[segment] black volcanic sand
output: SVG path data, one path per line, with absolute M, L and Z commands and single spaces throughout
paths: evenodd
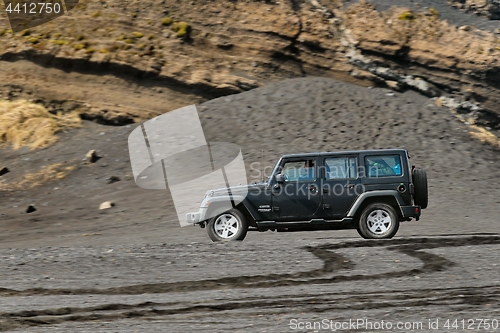
M 275 83 L 255 90 L 210 101 L 198 107 L 207 141 L 234 142 L 242 148 L 250 181 L 258 174 L 249 165 L 263 160 L 265 166 L 271 165 L 284 153 L 398 147 L 410 150 L 412 164 L 426 168 L 429 176 L 430 204 L 419 222 L 404 223 L 393 240 L 378 242 L 361 240 L 354 230 L 291 233 L 251 232 L 243 243 L 212 244 L 204 230 L 194 227 L 179 228 L 169 192 L 139 189 L 132 180 L 127 145 L 128 134 L 137 126 L 111 127 L 85 122 L 83 128 L 63 133 L 58 143 L 46 149 L 36 151 L 0 149 L 0 161 L 12 171 L 1 178 L 13 181 L 48 164 L 63 162 L 78 167 L 64 179 L 26 191 L 0 192 L 0 298 L 0 331 L 17 328 L 24 332 L 132 332 L 185 331 L 288 332 L 290 319 L 311 320 L 333 319 L 338 321 L 361 318 L 376 320 L 425 321 L 439 317 L 442 330 L 445 319 L 500 318 L 499 222 L 496 212 L 500 202 L 499 176 L 500 151 L 469 138 L 467 127 L 446 109 L 436 107 L 431 100 L 411 92 L 401 94 L 382 89 L 369 89 L 323 78 L 302 78 Z M 81 164 L 86 152 L 95 148 L 103 158 L 93 165 Z M 115 201 L 116 207 L 100 212 L 98 205 L 105 200 Z M 34 204 L 39 210 L 30 214 L 23 213 L 28 204 Z M 107 177 L 118 176 L 120 181 L 108 185 Z
M 495 211 L 500 202 L 498 151 L 469 138 L 466 125 L 459 121 L 447 109 L 435 107 L 431 100 L 411 92 L 403 94 L 393 93 L 383 89 L 369 89 L 325 78 L 306 78 L 280 82 L 255 90 L 210 101 L 198 107 L 207 141 L 233 142 L 243 148 L 249 181 L 256 180 L 263 165 L 268 170 L 283 153 L 400 147 L 409 149 L 412 163 L 429 171 L 430 205 L 419 222 L 404 223 L 398 235 L 431 235 L 470 232 L 496 232 L 500 230 Z M 204 231 L 191 227 L 179 228 L 169 191 L 144 190 L 137 187 L 132 179 L 127 144 L 128 135 L 136 125 L 121 127 L 111 127 L 85 122 L 84 128 L 63 133 L 59 141 L 47 149 L 32 151 L 26 148 L 15 151 L 4 149 L 0 151 L 0 160 L 12 171 L 1 177 L 7 181 L 19 179 L 24 173 L 39 170 L 41 166 L 61 162 L 71 165 L 76 164 L 78 168 L 61 181 L 44 185 L 30 191 L 2 192 L 2 230 L 0 237 L 2 247 L 41 245 L 57 245 L 120 242 L 205 240 Z M 82 160 L 89 149 L 95 149 L 103 157 L 94 165 L 83 165 Z M 117 205 L 109 210 L 98 210 L 99 204 L 108 200 L 114 201 Z M 34 204 L 38 210 L 30 214 L 23 213 L 28 204 Z M 108 185 L 107 177 L 118 176 L 120 181 Z M 357 235 L 353 230 L 338 234 Z M 255 233 L 248 237 L 261 237 Z
M 378 11 L 386 11 L 393 7 L 406 7 L 418 11 L 425 10 L 432 7 L 438 11 L 441 19 L 447 21 L 451 25 L 457 26 L 470 25 L 479 29 L 493 31 L 500 28 L 500 20 L 490 20 L 485 17 L 476 14 L 472 12 L 468 12 L 453 7 L 444 0 L 437 1 L 433 0 L 368 0 L 369 3 L 373 4 Z M 346 1 L 346 6 L 359 2 L 356 0 Z

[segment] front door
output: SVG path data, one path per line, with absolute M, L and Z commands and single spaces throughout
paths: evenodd
M 360 181 L 357 171 L 358 160 L 357 156 L 340 156 L 322 157 L 323 171 L 321 177 L 321 190 L 323 198 L 322 206 L 325 219 L 339 220 L 345 217 L 353 203 L 362 192 Z
M 289 159 L 284 161 L 281 167 L 281 173 L 285 179 L 284 183 L 275 183 L 272 190 L 272 204 L 273 210 L 276 215 L 276 220 L 281 222 L 292 221 L 308 221 L 316 217 L 321 203 L 321 193 L 319 189 L 317 159 L 316 157 L 301 157 L 303 158 Z

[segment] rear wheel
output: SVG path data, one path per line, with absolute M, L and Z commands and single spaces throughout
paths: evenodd
M 213 218 L 209 221 L 207 231 L 209 236 L 214 242 L 219 241 L 240 241 L 244 239 L 247 233 L 248 227 L 247 221 L 243 215 L 238 209 L 232 209 L 228 211 L 218 215 Z
M 397 232 L 399 228 L 399 219 L 393 207 L 387 204 L 381 203 L 375 203 L 368 205 L 362 213 L 358 223 L 358 232 L 364 239 L 388 239 L 393 237 Z
M 413 172 L 414 196 L 414 200 L 415 204 L 421 206 L 422 209 L 426 209 L 428 205 L 428 190 L 427 175 L 425 170 L 420 168 L 416 168 Z

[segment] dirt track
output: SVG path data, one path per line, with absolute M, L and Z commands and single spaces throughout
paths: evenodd
M 182 332 L 230 331 L 243 332 L 263 332 L 314 331 L 293 328 L 294 319 L 303 322 L 320 322 L 324 319 L 340 322 L 362 319 L 373 322 L 422 323 L 415 331 L 430 332 L 428 321 L 439 319 L 440 331 L 445 331 L 445 319 L 500 319 L 500 284 L 497 252 L 500 248 L 500 236 L 401 238 L 386 242 L 328 239 L 317 233 L 311 233 L 299 238 L 289 235 L 272 235 L 238 244 L 185 243 L 184 246 L 163 244 L 142 246 L 72 247 L 2 251 L 2 280 L 0 316 L 0 331 L 16 328 L 24 332 Z M 370 331 L 361 326 L 346 331 Z M 472 331 L 496 331 L 478 329 Z

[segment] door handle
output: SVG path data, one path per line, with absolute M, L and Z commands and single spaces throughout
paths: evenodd
M 310 185 L 306 188 L 312 192 L 317 192 L 318 189 L 316 185 Z

